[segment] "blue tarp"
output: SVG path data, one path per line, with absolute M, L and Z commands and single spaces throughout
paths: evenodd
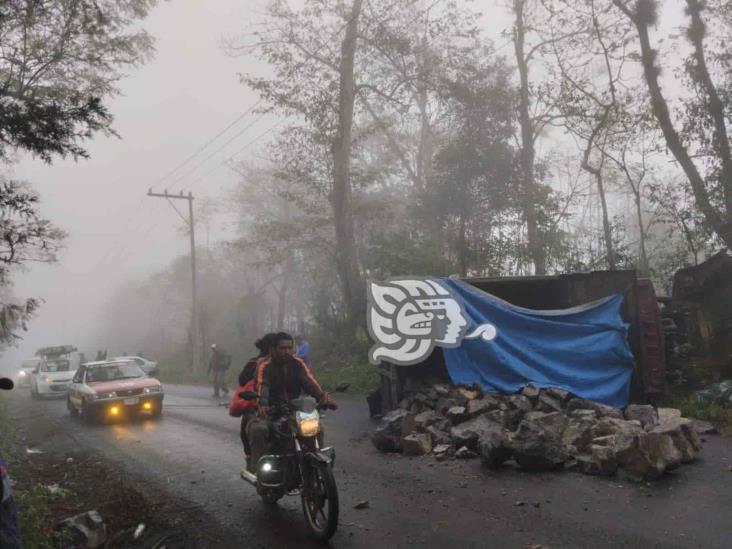
M 443 349 L 447 369 L 454 384 L 469 384 L 477 383 L 489 392 L 514 393 L 529 383 L 537 387 L 560 387 L 582 397 L 617 407 L 628 405 L 631 377 L 635 361 L 627 339 L 628 327 L 619 314 L 624 295 L 616 294 L 586 305 L 564 310 L 538 311 L 517 307 L 455 279 L 442 278 L 442 282 L 462 301 L 469 325 L 467 333 L 482 324 L 489 323 L 496 327 L 497 335 L 494 340 L 464 339 L 460 347 Z

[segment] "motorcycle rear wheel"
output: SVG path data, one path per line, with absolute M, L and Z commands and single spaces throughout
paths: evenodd
M 338 523 L 339 506 L 337 489 L 331 466 L 326 464 L 319 464 L 311 467 L 306 481 L 311 485 L 303 488 L 301 495 L 303 510 L 311 535 L 317 541 L 324 542 L 330 539 L 336 531 Z

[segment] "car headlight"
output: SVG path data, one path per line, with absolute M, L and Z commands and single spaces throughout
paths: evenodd
M 44 383 L 49 384 L 53 381 L 52 380 L 49 376 L 43 376 L 42 380 L 43 380 Z
M 146 394 L 153 393 L 157 393 L 161 391 L 161 387 L 159 386 L 156 386 L 152 387 L 147 387 L 143 389 L 143 393 Z
M 19 373 L 19 377 L 25 377 L 27 375 L 25 371 L 21 370 Z
M 115 392 L 108 392 L 104 393 L 99 393 L 97 396 L 97 398 L 115 398 L 117 397 L 117 393 Z
M 296 419 L 298 431 L 301 436 L 308 437 L 316 436 L 320 430 L 320 421 L 318 412 L 315 410 L 309 413 L 301 412 L 297 412 Z

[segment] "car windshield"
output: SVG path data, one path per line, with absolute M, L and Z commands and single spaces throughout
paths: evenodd
M 70 361 L 63 359 L 48 361 L 42 365 L 40 370 L 44 372 L 64 372 L 70 370 Z
M 86 378 L 87 383 L 92 382 L 112 381 L 114 380 L 144 377 L 144 373 L 137 365 L 130 363 L 122 363 L 118 364 L 94 366 L 88 367 Z

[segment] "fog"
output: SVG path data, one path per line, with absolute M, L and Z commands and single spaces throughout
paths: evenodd
M 165 177 L 212 137 L 251 108 L 259 97 L 239 81 L 238 72 L 266 73 L 268 68 L 253 57 L 230 57 L 221 46 L 226 36 L 240 36 L 259 17 L 258 2 L 178 0 L 159 4 L 144 25 L 157 40 L 154 60 L 131 72 L 121 84 L 122 95 L 109 102 L 120 138 L 97 135 L 86 143 L 90 160 L 55 160 L 52 166 L 24 155 L 11 170 L 14 178 L 26 180 L 41 194 L 43 214 L 69 234 L 56 264 L 31 264 L 15 275 L 14 294 L 20 297 L 40 297 L 45 303 L 16 346 L 4 350 L 0 362 L 6 373 L 15 369 L 21 358 L 32 355 L 40 346 L 74 344 L 88 355 L 105 346 L 111 354 L 138 350 L 115 348 L 113 343 L 94 340 L 94 323 L 101 314 L 114 315 L 116 311 L 103 308 L 111 296 L 123 283 L 144 278 L 168 265 L 172 259 L 188 253 L 189 243 L 177 214 L 165 200 L 145 196 L 148 189 L 193 192 L 197 204 L 206 199 L 225 199 L 237 177 L 224 163 L 235 152 L 238 160 L 254 157 L 264 144 L 258 137 L 281 121 L 269 115 L 256 122 L 254 113 L 245 115 L 226 135 L 169 177 Z M 511 38 L 500 34 L 511 22 L 507 12 L 490 2 L 478 2 L 489 14 L 482 18 L 501 55 L 512 56 Z M 222 212 L 211 226 L 209 235 L 198 234 L 198 241 L 223 239 L 232 234 L 233 216 Z M 251 122 L 252 126 L 199 168 L 198 164 Z M 680 19 L 680 12 L 666 12 L 665 27 L 672 28 Z
M 29 181 L 42 197 L 42 213 L 69 234 L 57 264 L 36 264 L 15 275 L 14 293 L 19 296 L 38 296 L 46 301 L 17 346 L 6 350 L 1 359 L 6 370 L 13 370 L 22 356 L 32 356 L 37 347 L 70 343 L 90 352 L 93 346 L 90 325 L 111 292 L 124 281 L 148 275 L 189 250 L 188 239 L 180 230 L 181 221 L 165 200 L 146 197 L 147 188 L 191 191 L 198 198 L 223 196 L 235 176 L 224 166 L 191 187 L 191 182 L 220 163 L 273 123 L 266 117 L 190 176 L 178 183 L 171 184 L 226 141 L 222 138 L 160 185 L 159 180 L 250 107 L 258 98 L 239 82 L 238 73 L 256 69 L 251 60 L 235 59 L 223 53 L 222 40 L 226 35 L 240 33 L 252 19 L 251 3 L 234 0 L 201 1 L 180 0 L 160 3 L 144 25 L 157 40 L 154 60 L 132 72 L 121 84 L 122 95 L 109 102 L 120 138 L 97 135 L 87 142 L 90 160 L 55 160 L 51 166 L 31 157 L 23 157 L 12 171 L 15 178 Z M 223 219 L 213 227 L 212 238 L 227 233 L 227 220 Z M 249 114 L 232 130 L 240 130 L 255 117 Z

